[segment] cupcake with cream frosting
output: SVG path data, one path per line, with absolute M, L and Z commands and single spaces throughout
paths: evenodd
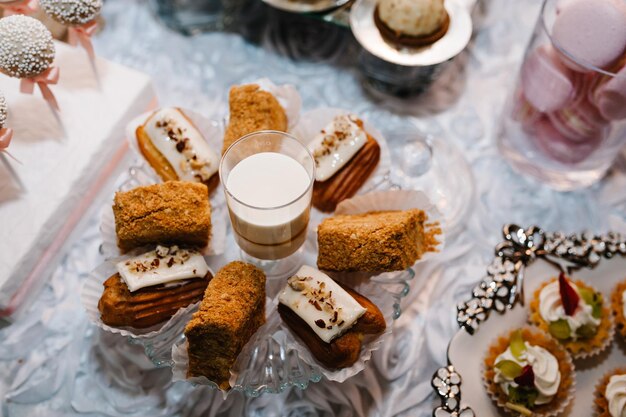
M 576 359 L 588 357 L 599 353 L 610 345 L 613 334 L 613 329 L 610 311 L 605 305 L 602 294 L 590 286 L 581 281 L 570 281 L 562 272 L 558 279 L 554 278 L 540 286 L 536 291 L 530 305 L 530 314 L 529 321 L 550 334 L 560 342 L 572 355 Z
M 605 375 L 596 387 L 595 396 L 595 403 L 599 417 L 626 417 L 626 368 L 619 368 L 613 370 Z
M 450 20 L 444 6 L 444 0 L 379 0 L 374 13 L 374 20 L 383 37 L 388 41 L 401 46 L 418 47 L 429 45 L 443 37 L 447 32 Z
M 617 329 L 624 338 L 626 338 L 626 279 L 618 284 L 612 293 L 611 300 L 611 304 L 615 322 Z
M 574 366 L 568 352 L 555 340 L 537 328 L 526 327 L 511 332 L 505 336 L 499 337 L 489 350 L 484 362 L 484 384 L 492 400 L 505 411 L 514 415 L 529 415 L 545 417 L 556 416 L 568 405 L 572 398 L 574 390 Z

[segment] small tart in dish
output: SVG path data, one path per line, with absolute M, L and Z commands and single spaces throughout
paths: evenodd
M 312 202 L 315 207 L 324 212 L 332 212 L 340 202 L 355 195 L 376 168 L 380 159 L 380 147 L 377 141 L 363 129 L 363 121 L 353 114 L 344 114 L 335 117 L 319 134 L 315 136 L 307 146 L 313 155 L 316 166 L 316 178 L 313 191 Z
M 559 277 L 544 283 L 536 290 L 530 304 L 529 321 L 550 334 L 562 344 L 572 355 L 574 359 L 584 358 L 601 353 L 610 343 L 614 332 L 611 314 L 605 303 L 601 293 L 582 281 L 571 281 L 562 272 Z
M 596 387 L 594 400 L 597 412 L 599 417 L 622 417 L 626 416 L 626 367 L 613 369 L 613 370 L 604 375 Z
M 163 108 L 153 112 L 143 124 L 137 128 L 135 133 L 138 147 L 145 159 L 163 181 L 189 181 L 205 183 L 209 190 L 209 194 L 216 188 L 219 182 L 218 170 L 219 166 L 219 155 L 212 149 L 203 136 L 186 114 L 179 108 Z
M 278 311 L 283 321 L 307 346 L 315 358 L 327 368 L 338 369 L 349 367 L 358 360 L 365 335 L 380 335 L 386 328 L 386 322 L 378 307 L 367 298 L 353 290 L 342 286 L 320 271 L 305 265 L 293 276 L 289 278 L 287 284 L 279 295 Z
M 611 305 L 613 313 L 617 331 L 621 334 L 622 337 L 626 338 L 626 279 L 618 284 L 611 294 Z
M 575 379 L 574 366 L 568 352 L 554 339 L 539 329 L 531 327 L 525 327 L 510 332 L 494 341 L 484 360 L 484 368 L 483 381 L 489 395 L 499 408 L 512 415 L 543 417 L 555 416 L 564 410 L 573 398 Z
M 168 320 L 180 309 L 200 301 L 212 276 L 204 259 L 197 251 L 180 248 L 176 246 L 158 246 L 155 250 L 121 261 L 116 265 L 118 272 L 104 282 L 104 290 L 98 304 L 102 322 L 112 327 L 121 327 L 146 328 Z

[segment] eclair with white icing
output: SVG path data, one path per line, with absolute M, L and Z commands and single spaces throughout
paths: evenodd
M 317 269 L 304 265 L 294 276 L 290 277 L 287 284 L 279 295 L 278 311 L 282 319 L 289 327 L 307 346 L 315 358 L 325 366 L 332 369 L 338 369 L 351 366 L 358 360 L 364 335 L 378 335 L 386 329 L 386 322 L 378 307 L 367 298 L 353 290 L 342 286 Z
M 198 129 L 183 111 L 178 108 L 162 108 L 152 113 L 144 123 L 136 129 L 136 138 L 139 149 L 146 160 L 163 181 L 188 181 L 204 183 L 209 189 L 209 194 L 216 188 L 219 182 L 218 170 L 219 166 L 219 155 L 212 149 Z
M 335 117 L 307 146 L 313 155 L 316 165 L 316 180 L 314 185 L 312 201 L 313 205 L 320 210 L 326 212 L 334 211 L 338 203 L 355 195 L 356 193 L 367 180 L 377 166 L 380 159 L 380 147 L 376 140 L 363 129 L 363 121 L 353 114 L 346 114 Z
M 212 276 L 202 255 L 195 250 L 180 248 L 176 246 L 157 246 L 156 249 L 119 262 L 116 266 L 118 272 L 104 282 L 104 290 L 98 304 L 102 321 L 108 325 L 118 327 L 146 328 L 168 320 L 180 309 L 201 300 L 205 290 Z

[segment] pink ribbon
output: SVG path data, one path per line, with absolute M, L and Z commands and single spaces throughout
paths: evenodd
M 21 79 L 20 90 L 21 92 L 27 94 L 33 94 L 35 84 L 37 84 L 45 100 L 47 100 L 54 109 L 60 111 L 58 103 L 54 95 L 48 85 L 57 83 L 59 79 L 59 69 L 52 65 L 48 70 L 34 77 Z
M 92 42 L 91 37 L 96 31 L 99 23 L 95 20 L 81 26 L 70 27 L 68 30 L 68 41 L 71 45 L 75 46 L 80 43 L 87 52 L 90 58 L 93 59 L 95 58 L 95 54 Z
M 4 8 L 4 16 L 19 15 L 28 15 L 32 14 L 37 11 L 37 0 L 23 0 L 4 5 L 0 5 L 0 8 Z
M 13 134 L 13 130 L 9 128 L 4 128 L 0 129 L 0 152 L 6 150 L 10 144 Z

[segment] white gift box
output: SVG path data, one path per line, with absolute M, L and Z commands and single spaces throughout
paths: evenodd
M 5 95 L 9 108 L 7 126 L 14 130 L 13 140 L 8 150 L 21 164 L 5 157 L 17 175 L 13 176 L 0 162 L 0 317 L 9 318 L 22 308 L 48 277 L 58 262 L 72 233 L 79 233 L 82 220 L 89 209 L 104 194 L 110 194 L 112 182 L 119 173 L 128 157 L 127 142 L 124 138 L 124 128 L 131 119 L 156 104 L 150 79 L 147 75 L 101 59 L 97 59 L 100 84 L 84 50 L 56 42 L 56 64 L 61 72 L 59 84 L 50 86 L 62 111 L 57 115 L 51 110 L 36 86 L 34 95 L 20 94 L 19 89 L 20 80 L 0 75 L 0 89 Z

